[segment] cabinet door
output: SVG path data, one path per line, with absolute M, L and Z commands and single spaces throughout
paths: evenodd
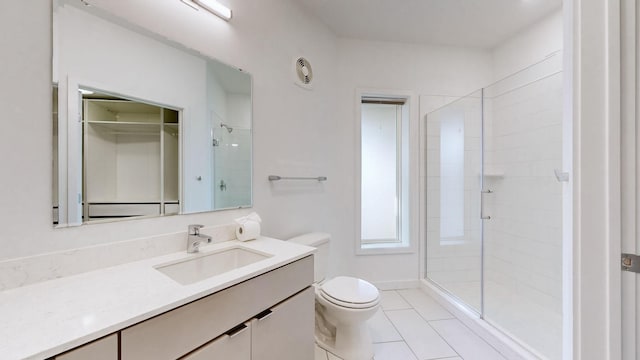
M 59 355 L 54 358 L 56 360 L 85 360 L 89 359 L 94 360 L 118 360 L 118 334 L 113 334 L 85 345 L 81 346 L 63 354 Z
M 181 360 L 251 360 L 251 340 L 250 323 L 245 323 L 233 329 L 221 336 L 204 345 L 200 348 L 180 359 Z
M 312 286 L 279 304 L 267 311 L 262 313 L 252 320 L 252 360 L 301 360 L 314 358 L 314 323 L 315 317 L 314 306 L 315 296 Z

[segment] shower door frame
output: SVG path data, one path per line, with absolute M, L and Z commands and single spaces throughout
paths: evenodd
M 535 348 L 516 338 L 517 332 L 512 335 L 508 327 L 502 328 L 501 324 L 494 321 L 487 321 L 484 316 L 492 316 L 487 311 L 486 246 L 487 227 L 486 220 L 490 219 L 485 212 L 485 196 L 493 190 L 485 177 L 487 163 L 487 120 L 491 119 L 485 112 L 488 100 L 492 99 L 491 90 L 499 81 L 474 93 L 480 93 L 480 125 L 481 139 L 479 156 L 480 174 L 479 194 L 480 218 L 479 251 L 480 265 L 478 270 L 480 277 L 479 300 L 474 306 L 461 298 L 459 294 L 427 275 L 428 265 L 426 249 L 420 257 L 425 262 L 421 269 L 425 281 L 465 307 L 465 311 L 483 322 L 482 326 L 488 329 L 490 333 L 517 348 L 516 353 L 527 356 L 542 357 Z M 569 175 L 569 180 L 558 178 L 562 190 L 555 199 L 561 204 L 562 229 L 555 241 L 562 244 L 557 253 L 562 259 L 562 264 L 557 265 L 562 268 L 562 273 L 557 273 L 557 281 L 563 280 L 561 294 L 553 293 L 562 309 L 562 315 L 556 319 L 563 325 L 553 327 L 562 333 L 562 345 L 553 353 L 561 354 L 564 359 L 572 359 L 572 299 L 571 295 L 572 263 L 570 259 L 572 248 L 571 242 L 573 229 L 571 225 L 573 216 L 572 201 L 573 186 Z M 566 109 L 571 100 L 570 87 L 566 85 L 572 77 L 571 72 L 565 69 L 571 69 L 571 55 L 561 51 L 550 54 L 544 58 L 505 78 L 508 79 L 533 67 L 544 63 L 543 68 L 550 72 L 541 77 L 537 77 L 523 85 L 517 85 L 515 90 L 556 75 L 556 87 L 562 82 L 562 90 L 556 89 L 562 92 L 564 103 L 556 105 L 555 109 L 562 107 L 562 115 L 554 122 L 562 134 L 562 145 L 557 144 L 555 159 L 561 162 L 554 166 L 560 166 L 561 172 L 571 174 L 573 155 L 573 128 L 571 112 Z M 427 118 L 420 123 L 423 128 L 422 138 L 427 143 Z M 426 217 L 426 185 L 424 184 L 422 199 L 425 203 L 421 208 L 424 212 L 422 218 Z M 422 238 L 425 245 L 427 238 L 427 225 L 422 228 Z M 424 166 L 426 159 L 421 162 Z M 521 338 L 526 340 L 528 335 Z M 552 177 L 553 171 L 548 174 Z M 430 177 L 426 174 L 425 180 Z
M 562 81 L 563 87 L 566 80 L 564 73 L 561 69 L 566 61 L 562 51 L 556 51 L 544 58 L 490 85 L 449 103 L 428 113 L 427 116 L 443 110 L 464 99 L 473 99 L 475 93 L 479 101 L 479 118 L 474 120 L 479 122 L 480 142 L 479 151 L 476 155 L 479 166 L 479 187 L 472 191 L 478 191 L 478 203 L 471 206 L 480 206 L 475 216 L 479 216 L 479 228 L 471 230 L 478 235 L 478 244 L 479 266 L 476 270 L 479 274 L 480 282 L 477 303 L 473 304 L 466 300 L 454 289 L 450 289 L 444 284 L 428 275 L 428 255 L 426 250 L 421 256 L 424 262 L 421 270 L 425 280 L 466 308 L 468 312 L 479 319 L 483 320 L 499 333 L 512 339 L 512 343 L 524 349 L 527 354 L 533 354 L 537 357 L 543 357 L 537 350 L 515 337 L 508 329 L 496 321 L 484 319 L 487 315 L 486 302 L 486 287 L 487 283 L 486 274 L 486 249 L 487 226 L 486 221 L 490 221 L 491 215 L 486 213 L 485 198 L 494 192 L 491 181 L 487 183 L 486 176 L 494 175 L 492 171 L 486 174 L 487 162 L 486 154 L 487 148 L 487 119 L 491 119 L 486 112 L 488 102 L 493 101 L 497 97 L 528 86 L 555 76 L 558 81 Z M 570 137 L 571 124 L 567 122 L 568 118 L 563 115 L 556 123 L 559 131 L 563 132 L 562 146 L 557 148 L 558 154 L 557 159 L 562 162 L 559 169 L 563 174 L 571 170 L 571 144 Z M 558 239 L 563 245 L 570 236 L 566 231 L 571 218 L 571 202 L 567 195 L 571 193 L 571 187 L 567 179 L 558 178 L 559 185 L 562 189 L 562 194 L 556 199 L 561 201 L 563 222 L 562 231 Z M 519 84 L 512 89 L 492 95 L 491 89 L 497 84 L 529 71 L 532 67 L 543 66 L 549 73 L 529 80 L 524 84 Z M 426 129 L 428 120 L 426 116 L 421 123 L 422 131 L 421 137 L 425 143 L 429 141 Z M 424 203 L 421 208 L 424 213 L 428 218 L 426 203 L 426 185 L 422 183 L 423 189 L 423 199 Z M 427 227 L 423 225 L 422 232 L 425 243 L 427 239 Z M 430 177 L 427 169 L 425 181 Z M 428 150 L 425 147 L 425 153 L 420 153 L 423 157 Z M 553 176 L 550 168 L 549 177 Z M 564 279 L 564 275 L 557 275 Z M 438 118 L 435 123 L 440 123 Z M 425 164 L 426 158 L 421 163 Z M 465 142 L 469 140 L 465 137 Z M 467 151 L 471 150 L 465 147 Z

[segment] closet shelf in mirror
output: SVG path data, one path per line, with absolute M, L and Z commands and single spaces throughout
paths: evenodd
M 159 127 L 161 124 L 157 122 L 153 123 L 149 122 L 126 122 L 104 121 L 87 121 L 87 125 L 88 124 L 97 128 L 110 131 L 110 132 L 123 133 L 133 133 L 141 135 L 147 134 L 159 136 Z

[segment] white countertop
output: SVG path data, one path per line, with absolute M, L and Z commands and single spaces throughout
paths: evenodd
M 35 284 L 0 292 L 0 356 L 3 360 L 16 359 L 45 359 L 104 336 L 162 313 L 292 262 L 314 253 L 313 248 L 270 238 L 262 237 L 256 240 L 246 242 L 228 241 L 201 247 L 201 254 L 239 245 L 275 256 L 257 262 L 189 285 L 181 285 L 155 269 L 154 266 L 197 255 L 179 252 Z

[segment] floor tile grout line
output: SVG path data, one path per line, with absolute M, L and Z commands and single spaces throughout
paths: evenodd
M 384 308 L 381 304 L 381 308 L 383 311 L 392 310 L 404 310 L 413 308 L 411 304 L 397 291 L 399 290 L 383 290 L 389 292 L 393 292 L 397 294 L 409 307 L 410 308 L 392 309 L 384 309 Z
M 444 339 L 441 334 L 434 329 L 424 317 L 422 317 L 418 311 L 414 308 L 410 309 L 406 309 L 400 310 L 397 311 L 412 310 L 418 315 L 419 319 L 420 318 L 424 321 L 425 321 L 427 325 L 456 353 L 458 357 L 462 357 L 451 344 Z M 419 357 L 409 345 L 406 341 L 406 340 L 402 334 L 397 328 L 393 322 L 389 319 L 389 320 L 392 325 L 396 330 L 412 353 L 414 354 L 415 358 L 420 360 Z M 384 315 L 387 316 L 385 311 Z
M 400 342 L 405 342 L 405 340 L 403 339 L 401 340 L 396 340 L 386 341 L 376 342 L 372 343 L 375 345 L 376 344 L 386 344 Z
M 462 355 L 439 333 L 436 329 L 432 327 L 429 321 L 416 310 L 413 308 L 414 312 L 417 313 L 420 318 L 425 321 L 430 328 L 457 354 L 457 356 L 462 358 Z M 413 306 L 406 298 L 405 299 L 409 304 Z M 401 333 L 400 335 L 404 340 L 404 338 Z M 399 292 L 398 294 L 404 298 Z M 422 291 L 418 288 L 417 289 L 418 291 Z M 424 294 L 428 297 L 426 293 Z
M 422 291 L 420 288 L 414 288 L 410 289 L 404 289 L 407 290 L 416 290 L 420 292 L 433 301 L 436 305 L 441 307 L 452 317 L 450 318 L 440 319 L 436 319 L 438 320 L 457 319 L 457 317 L 451 312 L 438 303 L 433 299 L 431 297 L 431 296 Z M 398 292 L 399 295 L 409 304 L 415 309 L 408 299 Z M 423 317 L 426 321 L 432 321 L 427 319 Z
M 493 349 L 504 358 L 507 359 L 507 357 L 498 349 L 488 342 L 481 336 L 474 331 L 462 320 L 446 309 L 444 309 L 448 312 L 454 317 L 450 319 L 444 319 L 428 320 L 423 317 L 418 311 L 418 313 L 424 320 L 428 322 L 434 321 L 441 321 L 450 320 L 454 319 L 457 320 L 466 328 L 483 342 Z M 428 297 L 431 297 L 419 288 L 415 288 L 424 294 Z M 442 336 L 436 329 L 432 327 L 436 333 L 442 337 Z M 401 296 L 403 294 L 397 293 Z M 404 299 L 409 302 L 406 298 Z M 440 304 L 437 305 L 441 306 Z M 463 356 L 458 355 L 461 357 Z
M 408 310 L 413 309 L 413 307 L 400 308 L 386 309 L 385 309 L 381 307 L 382 310 L 385 311 L 391 311 Z
M 457 356 L 463 358 L 461 354 L 457 351 L 455 347 L 444 338 L 430 323 L 430 321 L 425 319 L 420 313 L 416 311 L 417 312 L 419 317 L 421 317 L 434 332 L 457 354 Z
M 420 360 L 418 356 L 415 352 L 409 345 L 404 337 L 393 322 L 390 319 L 387 315 L 385 310 L 382 310 L 383 314 L 401 338 L 406 345 L 409 350 L 414 356 L 415 359 Z M 402 297 L 396 290 L 394 290 L 398 295 Z M 408 303 L 407 301 L 408 305 L 412 305 Z M 416 310 L 412 308 L 414 311 Z M 402 309 L 405 310 L 407 309 Z

